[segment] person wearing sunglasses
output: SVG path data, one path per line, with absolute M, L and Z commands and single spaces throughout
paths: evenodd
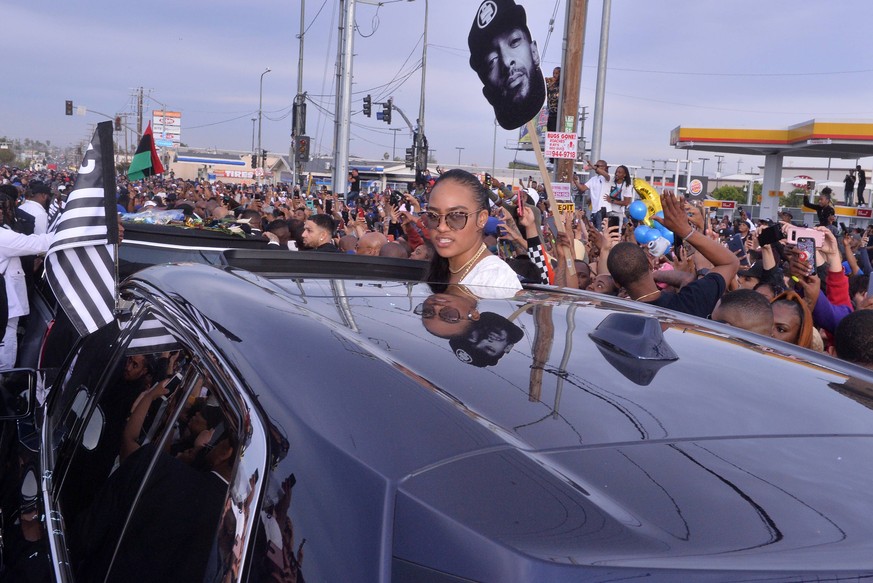
M 443 173 L 437 181 L 432 190 L 427 211 L 421 215 L 422 221 L 428 232 L 436 252 L 432 260 L 428 279 L 435 291 L 443 291 L 448 284 L 464 284 L 480 297 L 507 297 L 522 289 L 515 272 L 503 260 L 489 252 L 484 242 L 484 227 L 488 218 L 488 192 L 475 175 L 459 169 L 454 169 Z
M 432 294 L 414 309 L 414 313 L 421 316 L 424 327 L 432 334 L 438 337 L 448 339 L 451 351 L 462 362 L 479 367 L 494 366 L 523 336 L 523 330 L 501 315 L 491 312 L 478 312 L 477 307 L 477 298 L 463 286 L 450 285 L 445 293 Z

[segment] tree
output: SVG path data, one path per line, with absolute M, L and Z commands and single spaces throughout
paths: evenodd
M 801 188 L 795 188 L 787 195 L 780 197 L 779 204 L 783 207 L 789 207 L 798 208 L 802 206 L 804 197 L 807 192 Z
M 15 154 L 12 149 L 6 148 L 8 149 L 0 149 L 0 163 L 5 164 L 11 164 L 15 159 Z
M 712 197 L 719 200 L 732 200 L 745 205 L 747 198 L 746 190 L 736 186 L 726 185 L 713 190 Z
M 390 160 L 390 156 L 388 152 L 385 152 L 383 155 L 383 160 Z

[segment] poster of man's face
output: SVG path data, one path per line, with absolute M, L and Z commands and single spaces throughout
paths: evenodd
M 470 65 L 483 84 L 483 94 L 492 106 L 499 125 L 505 129 L 516 129 L 534 118 L 543 106 L 546 92 L 544 79 L 540 67 L 538 51 L 526 23 L 525 9 L 511 0 L 484 0 L 480 5 L 468 36 L 468 44 L 471 52 Z

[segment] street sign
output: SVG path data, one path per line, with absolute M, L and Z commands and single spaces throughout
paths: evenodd
M 576 134 L 571 132 L 546 132 L 545 153 L 545 157 L 549 158 L 576 159 L 577 155 L 577 142 L 578 138 Z

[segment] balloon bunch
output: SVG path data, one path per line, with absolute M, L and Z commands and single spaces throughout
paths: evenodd
M 632 218 L 643 223 L 634 229 L 634 235 L 637 242 L 642 245 L 646 245 L 653 256 L 659 257 L 669 252 L 674 242 L 674 234 L 661 223 L 653 220 L 653 217 L 663 218 L 664 214 L 661 205 L 659 193 L 644 179 L 636 178 L 633 182 L 634 188 L 642 199 L 629 204 L 628 211 Z

